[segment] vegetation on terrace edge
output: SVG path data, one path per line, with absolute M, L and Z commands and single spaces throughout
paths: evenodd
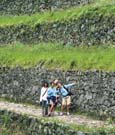
M 78 18 L 86 15 L 87 17 L 87 14 L 90 14 L 90 16 L 94 16 L 96 15 L 101 16 L 99 15 L 110 16 L 115 15 L 115 2 L 114 4 L 113 0 L 97 0 L 95 3 L 83 6 L 71 8 L 70 9 L 55 11 L 54 13 L 52 10 L 52 12 L 38 13 L 34 14 L 30 16 L 29 15 L 13 16 L 0 16 L 0 26 L 2 27 L 14 25 L 23 24 L 27 25 L 34 26 L 37 24 L 40 24 L 53 22 L 58 21 L 62 22 L 65 21 L 69 21 L 71 19 L 78 19 Z
M 13 127 L 12 131 L 10 128 L 6 128 L 5 126 L 0 126 L 0 135 L 26 135 L 20 131 L 16 126 L 15 130 Z
M 76 48 L 68 45 L 64 46 L 58 43 L 43 43 L 36 45 L 27 45 L 27 46 L 20 43 L 16 43 L 12 45 L 7 45 L 4 47 L 0 47 L 0 64 L 1 68 L 3 66 L 15 67 L 20 66 L 25 68 L 32 67 L 37 65 L 41 65 L 47 68 L 54 69 L 59 68 L 57 69 L 72 70 L 98 70 L 115 71 L 115 47 L 111 45 L 103 46 L 97 47 L 99 46 L 87 47 L 83 46 L 77 47 Z
M 98 135 L 96 134 L 101 135 L 101 133 L 104 133 L 102 135 L 112 135 L 113 134 L 114 135 L 115 133 L 115 128 L 114 124 L 110 124 L 111 120 L 109 118 L 107 122 L 106 120 L 108 127 L 103 127 L 105 126 L 101 127 L 89 127 L 86 125 L 85 124 L 83 125 L 67 123 L 63 122 L 63 120 L 61 121 L 57 119 L 59 118 L 51 118 L 53 117 L 47 118 L 48 117 L 44 118 L 42 117 L 37 119 L 41 119 L 41 121 L 46 122 L 52 122 L 50 123 L 54 122 L 53 123 L 61 124 L 68 127 L 68 129 L 71 129 L 75 131 L 80 131 L 89 133 L 91 135 Z
M 103 133 L 103 135 L 108 135 L 115 134 L 115 126 L 114 122 L 112 118 L 105 119 L 106 126 L 98 127 L 89 127 L 88 125 L 84 124 L 85 125 L 74 123 L 76 124 L 72 123 L 65 123 L 62 118 L 62 120 L 58 120 L 58 118 L 53 118 L 55 117 L 51 118 L 53 117 L 46 118 L 48 117 L 45 118 L 41 117 L 37 118 L 42 120 L 40 121 L 49 122 L 47 121 L 51 122 L 65 125 L 66 126 L 69 128 L 70 128 L 76 131 L 79 131 L 91 133 L 91 135 L 98 135 L 96 134 L 101 135 L 99 134 Z M 93 121 L 93 117 L 85 116 L 91 118 Z M 76 115 L 78 115 L 77 113 Z M 83 113 L 82 115 L 84 115 Z
M 106 127 L 102 126 L 104 127 L 89 127 L 86 125 L 69 124 L 68 124 L 62 121 L 57 119 L 58 118 L 54 118 L 50 117 L 50 118 L 45 117 L 47 118 L 40 117 L 38 118 L 34 116 L 33 117 L 38 119 L 43 123 L 51 122 L 52 123 L 64 125 L 66 127 L 68 127 L 68 129 L 71 129 L 75 131 L 79 131 L 86 132 L 90 133 L 90 135 L 112 135 L 112 134 L 114 135 L 115 133 L 115 129 L 114 124 L 109 123 L 111 122 L 109 118 L 108 121 L 106 121 L 107 126 Z M 1 117 L 4 123 L 3 126 L 0 126 L 0 134 L 2 131 L 4 131 L 2 132 L 6 134 L 5 135 L 17 135 L 18 134 L 15 134 L 17 130 L 17 133 L 19 133 L 18 135 L 25 135 L 24 134 L 25 132 L 25 134 L 27 133 L 23 130 L 23 134 L 22 134 L 21 129 L 23 128 L 19 128 L 22 127 L 26 126 L 22 124 L 24 123 L 21 123 L 13 122 L 13 120 L 11 124 L 11 119 L 12 114 L 11 117 L 9 114 L 2 114 L 4 115 L 0 115 L 0 119 Z M 21 118 L 26 118 L 27 120 L 28 116 L 27 114 L 19 114 L 23 117 Z M 16 113 L 14 112 L 11 113 L 14 114 Z M 17 124 L 19 125 L 17 128 Z M 14 127 L 15 125 L 15 129 L 14 131 Z

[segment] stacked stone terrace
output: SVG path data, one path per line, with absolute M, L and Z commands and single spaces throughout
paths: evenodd
M 42 15 L 43 11 L 45 15 L 47 11 L 52 11 L 57 12 L 53 10 L 55 9 L 61 12 L 61 11 L 65 10 L 66 13 L 68 9 L 72 10 L 72 8 L 78 9 L 80 5 L 81 7 L 81 13 L 80 15 L 76 15 L 71 18 L 66 20 L 66 19 L 57 20 L 50 22 L 48 18 L 40 23 L 39 22 L 40 18 L 33 20 L 26 23 L 20 19 L 17 23 L 13 24 L 4 25 L 0 25 L 0 45 L 2 45 L 17 42 L 15 41 L 21 42 L 27 44 L 34 44 L 42 42 L 57 42 L 62 43 L 65 45 L 67 44 L 76 46 L 81 45 L 86 45 L 90 46 L 93 45 L 114 44 L 115 42 L 115 18 L 114 13 L 108 10 L 115 5 L 110 2 L 110 3 L 104 7 L 97 7 L 89 9 L 86 5 L 91 4 L 95 1 L 91 0 L 69 0 L 71 1 L 65 0 L 17 0 L 13 1 L 5 0 L 1 0 L 0 5 L 0 14 L 3 15 L 20 15 L 24 14 L 28 15 L 40 12 Z M 51 12 L 50 16 L 54 14 Z M 106 11 L 105 8 L 109 8 Z M 77 14 L 77 11 L 73 11 Z M 109 11 L 111 13 L 108 15 Z M 23 23 L 18 23 L 21 22 Z

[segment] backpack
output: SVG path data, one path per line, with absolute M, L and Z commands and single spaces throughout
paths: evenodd
M 68 93 L 67 96 L 71 96 L 74 95 L 70 90 L 63 85 L 63 88 L 67 90 Z

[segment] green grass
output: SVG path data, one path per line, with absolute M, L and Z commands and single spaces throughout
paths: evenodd
M 76 123 L 75 124 L 73 123 L 74 124 L 70 123 L 71 124 L 63 122 L 63 120 L 58 120 L 58 119 L 53 117 L 49 118 L 45 117 L 47 118 L 37 118 L 40 119 L 45 123 L 46 122 L 51 122 L 61 124 L 65 126 L 69 129 L 71 129 L 75 131 L 81 131 L 85 133 L 89 133 L 91 135 L 114 135 L 115 133 L 115 125 L 113 124 L 109 124 L 105 126 L 99 127 L 88 127 L 90 126 L 83 124 L 85 125 L 80 125 Z
M 75 131 L 81 131 L 86 133 L 86 132 L 90 134 L 91 135 L 114 135 L 115 133 L 115 126 L 113 125 L 109 125 L 105 127 L 89 127 L 86 125 L 70 124 L 63 122 L 63 120 L 61 121 L 62 120 L 58 120 L 58 118 L 51 117 L 47 118 L 46 116 L 46 118 L 40 117 L 38 118 L 33 116 L 33 117 L 38 119 L 43 124 L 50 123 L 48 122 L 54 123 L 60 125 L 61 125 L 67 129 L 68 129 L 72 130 L 71 129 Z M 22 126 L 19 122 L 19 126 L 16 125 L 18 125 L 17 121 L 16 123 L 12 121 L 13 122 L 9 125 L 6 124 L 9 124 L 9 121 L 6 121 L 6 119 L 9 120 L 10 120 L 10 119 L 9 115 L 2 115 L 1 117 L 5 119 L 5 125 L 0 125 L 0 135 L 25 135 L 28 130 L 28 128 L 25 132 L 23 129 L 23 133 L 20 129 L 21 129 L 20 126 L 22 127 Z M 22 118 L 26 118 L 27 120 L 28 115 L 24 114 L 21 114 Z M 15 112 L 14 113 L 15 115 Z M 24 128 L 24 125 L 23 126 Z
M 95 3 L 83 6 L 71 8 L 69 9 L 56 11 L 54 12 L 55 11 L 50 12 L 50 11 L 43 13 L 37 13 L 30 16 L 28 15 L 13 16 L 9 15 L 5 16 L 0 16 L 0 26 L 2 27 L 14 25 L 23 24 L 27 25 L 34 26 L 37 24 L 40 24 L 53 22 L 58 21 L 62 22 L 65 21 L 69 21 L 71 19 L 77 19 L 82 16 L 84 16 L 88 13 L 89 13 L 93 16 L 102 14 L 106 16 L 107 15 L 114 15 L 115 13 L 115 3 L 114 5 L 113 0 L 96 0 L 96 2 Z
M 115 71 L 115 49 L 114 45 L 112 46 L 104 46 L 96 47 L 98 46 L 92 47 L 79 47 L 73 48 L 75 47 L 67 46 L 63 47 L 63 45 L 56 43 L 55 44 L 51 43 L 46 43 L 48 44 L 43 43 L 36 45 L 27 46 L 20 43 L 15 43 L 14 45 L 10 45 L 3 47 L 0 48 L 0 66 L 4 66 L 15 67 L 20 66 L 26 68 L 35 66 L 38 64 L 40 64 L 45 67 L 51 69 L 57 69 L 55 68 L 67 70 L 69 69 L 74 70 L 98 70 Z
M 25 134 L 21 132 L 18 128 L 18 127 L 13 128 L 12 130 L 9 128 L 3 127 L 5 126 L 0 125 L 0 135 L 25 135 Z
M 78 131 L 87 132 L 91 134 L 89 135 L 114 135 L 115 133 L 115 125 L 112 121 L 112 123 L 109 123 L 106 119 L 104 122 L 106 123 L 105 126 L 95 127 L 89 127 L 88 125 L 84 124 L 70 123 L 66 123 L 62 120 L 64 119 L 60 120 L 58 118 L 52 117 L 54 118 L 50 117 L 49 118 L 45 117 L 46 118 L 41 117 L 37 118 L 39 119 L 45 123 L 46 122 L 51 122 L 55 123 L 62 124 L 67 127 L 73 130 Z M 92 119 L 93 121 L 93 118 Z M 104 134 L 101 134 L 102 133 Z

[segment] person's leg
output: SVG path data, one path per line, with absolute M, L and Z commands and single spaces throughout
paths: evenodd
M 61 107 L 61 111 L 63 114 L 65 106 L 63 103 Z
M 54 109 L 54 103 L 52 103 L 50 110 L 52 113 Z
M 70 105 L 67 105 L 67 113 L 69 113 L 70 109 Z
M 51 106 L 52 102 L 51 104 L 51 98 L 47 98 L 48 102 L 48 114 L 50 117 L 51 110 L 50 112 L 51 108 L 50 110 Z
M 56 97 L 55 106 L 54 104 L 54 108 L 55 110 L 59 101 L 59 97 Z
M 44 110 L 45 112 L 44 108 L 45 110 L 45 104 L 43 99 L 42 102 L 42 116 L 46 115 L 45 114 Z
M 66 109 L 65 112 L 66 110 L 66 115 L 68 110 L 67 105 L 67 98 L 69 97 L 64 97 L 63 100 L 62 112 L 64 112 L 64 109 Z
M 55 106 L 54 101 L 53 99 L 55 98 L 51 97 L 50 97 L 50 107 L 48 115 L 51 116 L 52 113 L 54 109 L 54 104 Z
M 45 115 L 48 115 L 48 104 L 46 100 L 45 103 Z
M 65 101 L 66 103 L 65 98 L 62 98 L 62 101 L 61 112 L 60 114 L 63 115 L 64 110 L 65 106 Z
M 50 117 L 54 109 L 54 103 L 52 102 L 49 110 L 49 114 L 48 114 Z
M 52 98 L 52 106 L 51 111 L 52 115 L 53 115 L 55 107 L 56 101 L 56 97 L 54 95 Z
M 68 96 L 67 101 L 67 115 L 71 114 L 70 113 L 70 109 L 71 101 L 71 96 Z

